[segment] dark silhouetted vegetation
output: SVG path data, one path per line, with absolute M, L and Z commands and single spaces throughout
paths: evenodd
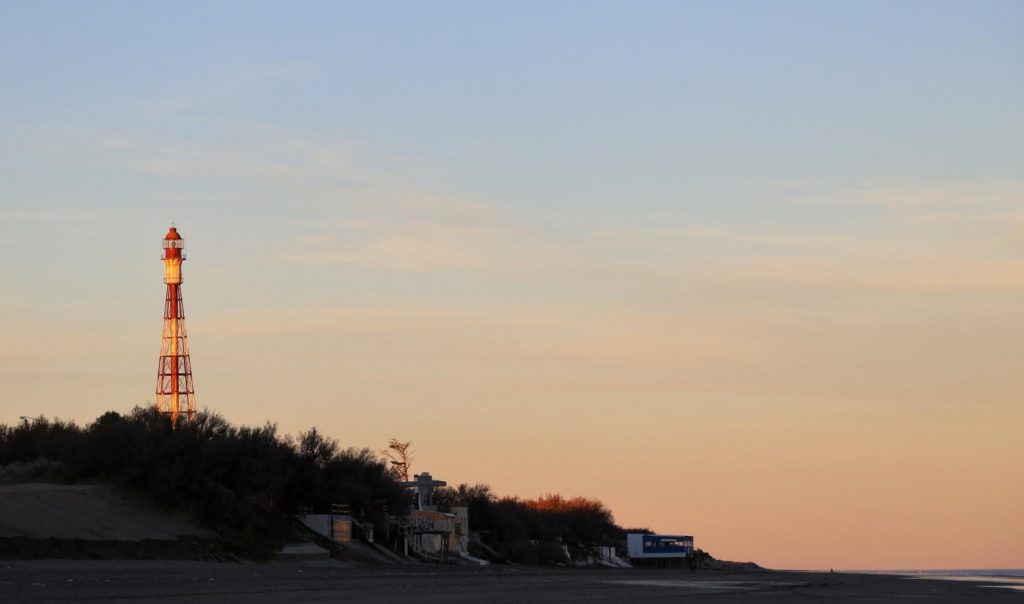
M 162 506 L 187 509 L 198 523 L 213 529 L 242 555 L 261 557 L 279 549 L 290 532 L 289 515 L 304 509 L 324 511 L 333 503 L 347 503 L 357 516 L 385 503 L 393 509 L 404 509 L 410 500 L 405 490 L 396 483 L 389 468 L 371 449 L 342 449 L 336 441 L 320 434 L 315 428 L 292 439 L 279 437 L 273 424 L 256 427 L 235 427 L 216 414 L 199 413 L 193 421 L 172 429 L 169 419 L 153 410 L 137 408 L 125 415 L 109 411 L 88 426 L 42 418 L 12 426 L 0 425 L 0 480 L 19 481 L 39 480 L 69 482 L 98 481 L 138 489 Z
M 480 533 L 480 540 L 509 562 L 527 564 L 554 564 L 566 562 L 565 549 L 575 558 L 585 558 L 597 545 L 621 545 L 625 539 L 625 531 L 615 524 L 612 513 L 598 500 L 579 497 L 565 498 L 559 495 L 546 495 L 534 500 L 495 496 L 487 485 L 462 485 L 456 488 L 447 487 L 435 491 L 434 500 L 443 511 L 453 506 L 467 506 L 472 530 Z
M 136 489 L 164 507 L 188 510 L 195 521 L 217 532 L 230 552 L 256 558 L 269 556 L 294 535 L 295 526 L 291 516 L 302 511 L 327 512 L 332 504 L 348 504 L 353 514 L 383 529 L 390 523 L 388 511 L 401 515 L 412 504 L 408 491 L 397 483 L 411 458 L 407 443 L 392 442 L 402 446 L 397 464 L 369 449 L 344 448 L 314 428 L 293 438 L 279 436 L 273 423 L 258 427 L 235 427 L 218 415 L 204 412 L 173 429 L 168 417 L 150 409 L 137 408 L 126 414 L 108 412 L 87 426 L 43 418 L 26 420 L 14 426 L 0 425 L 0 482 L 100 482 Z M 591 556 L 598 545 L 624 546 L 625 531 L 615 524 L 612 514 L 599 500 L 546 495 L 534 500 L 496 496 L 487 485 L 463 485 L 435 490 L 434 501 L 443 512 L 454 506 L 468 506 L 472 529 L 479 538 L 471 551 L 495 561 L 525 564 L 558 564 Z
M 381 452 L 391 464 L 391 468 L 397 479 L 406 482 L 410 481 L 410 474 L 411 466 L 414 456 L 410 441 L 403 442 L 393 438 L 389 440 L 388 447 Z

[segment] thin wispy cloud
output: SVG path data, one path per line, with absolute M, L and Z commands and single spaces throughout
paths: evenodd
M 243 150 L 236 146 L 204 147 L 193 145 L 144 142 L 125 135 L 110 134 L 99 137 L 96 142 L 108 161 L 140 173 L 184 179 L 210 179 L 284 185 L 295 185 L 358 180 L 364 176 L 356 160 L 357 143 L 340 141 L 319 141 L 294 137 L 285 137 L 257 140 Z
M 195 81 L 177 90 L 168 91 L 164 96 L 143 101 L 141 107 L 143 112 L 154 118 L 164 118 L 179 113 L 200 110 L 214 104 L 221 104 L 238 101 L 246 95 L 266 94 L 266 88 L 281 85 L 291 85 L 315 75 L 315 69 L 311 64 L 294 62 L 265 65 L 255 69 L 248 69 L 231 73 L 221 73 L 211 74 L 208 78 Z
M 1024 202 L 1024 181 L 1013 181 L 953 182 L 897 185 L 857 188 L 815 196 L 808 201 L 831 204 L 875 206 L 894 209 L 912 210 L 919 209 L 936 209 L 964 207 L 1007 206 L 1012 204 L 1018 207 Z

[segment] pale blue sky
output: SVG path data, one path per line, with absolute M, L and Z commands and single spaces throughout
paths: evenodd
M 1015 180 L 1024 163 L 1022 12 L 1020 2 L 936 2 L 506 3 L 390 3 L 373 7 L 351 3 L 265 3 L 7 2 L 0 25 L 3 204 L 13 209 L 139 209 L 184 221 L 197 207 L 267 237 L 271 224 L 279 239 L 302 230 L 282 220 L 320 220 L 356 196 L 366 180 L 401 182 L 439 194 L 483 201 L 506 211 L 527 211 L 572 229 L 700 223 L 839 227 L 872 219 L 871 211 L 783 202 L 856 188 Z M 340 194 L 318 204 L 298 193 L 290 181 L 283 191 L 227 173 L 212 163 L 240 150 L 288 155 L 287 145 L 316 145 L 315 153 L 335 153 L 348 170 L 328 169 L 327 184 Z M 200 150 L 211 169 L 201 175 L 128 170 L 118 158 L 133 154 L 135 146 L 183 160 L 179 150 Z M 240 217 L 237 203 L 251 210 Z
M 182 2 L 0 2 L 0 377 L 7 386 L 0 422 L 37 412 L 87 421 L 107 410 L 152 400 L 163 297 L 158 243 L 173 218 L 189 244 L 184 287 L 198 400 L 238 422 L 278 421 L 286 433 L 317 424 L 347 444 L 381 446 L 390 436 L 415 440 L 426 468 L 452 482 L 491 482 L 499 492 L 534 495 L 553 490 L 605 498 L 623 522 L 699 534 L 712 552 L 779 565 L 812 566 L 835 550 L 834 566 L 1023 566 L 1022 487 L 997 480 L 1024 465 L 1015 427 L 1023 423 L 1020 333 L 1024 321 L 1024 2 L 1005 2 Z M 688 426 L 696 448 L 684 457 L 715 474 L 695 474 L 662 501 L 636 501 L 633 484 L 608 485 L 604 471 L 662 483 L 662 470 L 626 464 L 632 458 L 671 460 L 684 454 L 633 426 Z M 963 534 L 943 533 L 956 544 L 975 538 L 975 558 L 940 557 L 951 549 L 921 517 L 920 493 L 941 500 L 943 476 L 917 472 L 924 454 L 967 466 L 972 493 L 929 510 L 933 526 L 961 522 Z M 858 513 L 847 535 L 784 498 L 823 474 L 817 463 L 844 469 L 805 502 L 826 510 L 871 493 L 909 493 Z M 800 551 L 778 552 L 768 528 L 801 530 L 809 531 Z M 893 543 L 878 542 L 874 525 L 925 522 Z M 726 487 L 771 479 L 774 504 Z M 586 452 L 578 463 L 549 464 L 566 450 Z
M 363 162 L 387 162 L 398 156 L 426 162 L 443 184 L 502 202 L 618 215 L 624 197 L 657 211 L 710 212 L 704 199 L 730 193 L 723 214 L 764 212 L 741 186 L 751 180 L 814 180 L 841 185 L 911 180 L 1005 178 L 1020 169 L 1022 76 L 1021 9 L 1019 2 L 693 3 L 396 3 L 370 8 L 349 3 L 304 3 L 302 11 L 283 3 L 211 3 L 212 7 L 158 3 L 40 3 L 5 3 L 2 41 L 5 127 L 128 132 L 141 140 L 233 147 L 262 136 L 254 127 L 296 137 L 326 138 L 357 144 Z M 40 133 L 15 130 L 13 154 L 30 174 L 37 168 L 22 146 Z M 723 180 L 741 190 L 721 191 Z

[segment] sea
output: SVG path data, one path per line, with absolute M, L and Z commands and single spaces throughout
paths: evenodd
M 1009 589 L 1024 592 L 1024 569 L 952 569 L 946 570 L 890 571 L 886 574 L 895 574 L 919 578 L 982 582 L 988 587 Z

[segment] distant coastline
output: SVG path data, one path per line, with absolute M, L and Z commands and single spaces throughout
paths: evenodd
M 850 573 L 872 575 L 899 576 L 914 579 L 973 583 L 981 587 L 1003 589 L 1024 592 L 1024 568 L 1016 569 L 1011 568 L 991 569 L 975 568 L 977 569 L 930 569 L 876 570 L 844 570 L 843 573 Z
M 890 571 L 884 574 L 894 574 L 923 579 L 937 579 L 951 581 L 966 581 L 992 584 L 985 586 L 1007 589 L 1024 592 L 1024 569 L 942 569 L 935 570 Z

